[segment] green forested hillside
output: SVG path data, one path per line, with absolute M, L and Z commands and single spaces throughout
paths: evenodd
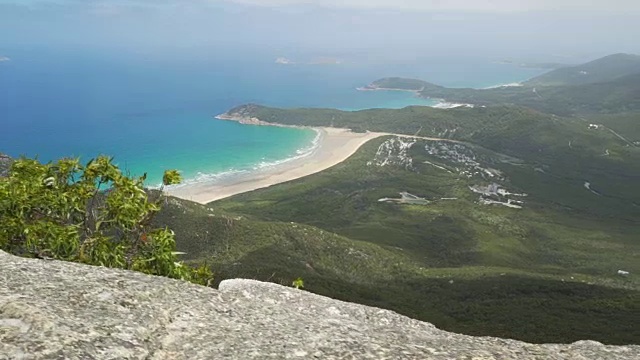
M 624 113 L 604 115 L 589 116 L 583 120 L 593 123 L 604 125 L 608 130 L 613 132 L 618 136 L 625 140 L 628 143 L 640 146 L 640 112 L 633 112 L 629 113 Z
M 420 80 L 416 79 L 405 78 L 395 77 L 385 78 L 375 81 L 364 89 L 393 89 L 400 90 L 421 91 L 425 89 L 430 88 L 434 90 L 438 89 L 442 89 L 443 87 Z
M 530 124 L 555 122 L 555 117 L 522 107 L 508 105 L 487 107 L 469 108 L 441 109 L 422 106 L 412 106 L 401 109 L 375 109 L 356 111 L 344 111 L 332 109 L 317 109 L 313 108 L 285 109 L 273 108 L 256 105 L 246 105 L 229 110 L 228 115 L 239 117 L 256 117 L 263 121 L 288 125 L 321 126 L 329 126 L 349 128 L 357 132 L 371 131 L 396 133 L 422 136 L 445 137 L 456 139 L 464 139 L 480 131 L 492 132 L 496 130 L 502 130 L 509 126 L 512 130 L 517 131 L 518 127 L 509 125 L 515 123 Z M 557 126 L 564 126 L 560 122 Z
M 548 173 L 553 173 L 567 186 L 569 193 L 575 192 L 575 184 L 590 183 L 602 190 L 602 196 L 597 200 L 608 205 L 601 206 L 583 201 L 579 191 L 569 206 L 596 214 L 627 217 L 640 216 L 640 189 L 636 185 L 640 180 L 640 148 L 631 145 L 606 128 L 590 129 L 587 119 L 563 118 L 513 106 L 478 108 L 463 108 L 444 110 L 425 107 L 410 107 L 399 110 L 369 110 L 354 112 L 319 109 L 278 109 L 256 106 L 246 106 L 232 110 L 229 114 L 257 117 L 264 121 L 313 126 L 331 126 L 352 128 L 357 131 L 375 131 L 451 139 L 471 142 L 500 153 L 527 161 Z M 555 184 L 541 182 L 535 186 L 547 186 L 542 195 L 552 202 L 557 192 L 564 192 Z M 512 172 L 519 174 L 520 168 L 513 168 Z
M 544 112 L 563 116 L 578 114 L 616 113 L 640 110 L 640 73 L 605 82 L 570 86 L 524 87 L 504 87 L 489 89 L 455 89 L 451 88 L 427 89 L 420 92 L 424 97 L 439 98 L 454 102 L 468 103 L 483 106 L 510 104 L 524 106 Z
M 597 214 L 584 210 L 594 206 L 608 206 L 596 195 L 584 188 L 582 182 L 565 179 L 560 169 L 535 170 L 544 165 L 495 152 L 475 145 L 421 140 L 413 144 L 405 156 L 390 156 L 391 165 L 380 166 L 380 147 L 400 140 L 389 137 L 370 142 L 346 162 L 316 175 L 202 206 L 174 199 L 158 221 L 175 229 L 179 249 L 187 252 L 190 259 L 208 259 L 219 279 L 242 276 L 287 284 L 299 276 L 304 277 L 307 290 L 342 299 L 392 309 L 413 317 L 432 322 L 443 329 L 472 334 L 508 337 L 537 342 L 565 342 L 588 338 L 610 343 L 633 343 L 640 339 L 634 320 L 639 312 L 640 296 L 637 277 L 621 277 L 616 273 L 620 268 L 635 274 L 640 271 L 635 259 L 640 249 L 635 237 L 640 229 L 637 217 L 615 219 L 623 200 L 617 199 L 612 208 Z M 483 204 L 469 186 L 489 184 L 495 181 L 512 193 L 528 193 L 522 209 Z M 400 198 L 401 191 L 426 199 L 428 203 L 415 204 L 378 200 Z M 479 168 L 498 170 L 502 173 L 501 180 L 482 174 Z M 426 148 L 452 150 L 433 155 Z M 388 146 L 397 155 L 400 147 Z
M 500 105 L 509 104 L 524 106 L 544 112 L 563 116 L 581 114 L 608 114 L 635 111 L 640 111 L 640 55 L 616 54 L 582 65 L 557 69 L 523 83 L 522 87 L 502 87 L 487 89 L 455 88 L 447 88 L 416 79 L 394 78 L 386 78 L 375 81 L 369 86 L 405 90 L 413 90 L 420 89 L 421 96 L 455 102 L 468 103 L 480 106 Z
M 228 278 L 246 277 L 288 285 L 302 276 L 306 290 L 344 300 L 390 309 L 448 330 L 473 335 L 506 337 L 532 342 L 569 342 L 588 339 L 610 344 L 640 344 L 640 261 L 640 74 L 621 74 L 595 61 L 604 70 L 587 82 L 573 81 L 566 72 L 555 73 L 562 86 L 531 85 L 481 90 L 449 89 L 418 80 L 389 78 L 374 82 L 369 88 L 393 88 L 417 91 L 426 96 L 479 105 L 473 108 L 438 109 L 416 106 L 396 110 L 378 109 L 348 112 L 331 109 L 280 109 L 254 105 L 243 105 L 227 112 L 228 117 L 291 125 L 336 127 L 390 134 L 368 142 L 346 161 L 325 171 L 307 177 L 203 205 L 169 197 L 151 225 L 173 230 L 182 259 L 193 264 L 205 263 L 214 272 L 216 283 Z M 605 62 L 631 71 L 633 58 L 614 56 Z
M 277 109 L 248 104 L 229 111 L 228 115 L 290 125 L 328 126 L 447 139 L 433 140 L 387 137 L 370 142 L 344 163 L 306 178 L 210 203 L 206 222 L 232 224 L 208 234 L 217 252 L 210 258 L 221 277 L 246 276 L 285 283 L 298 276 L 305 277 L 308 290 L 338 298 L 392 309 L 451 331 L 507 337 L 536 342 L 594 339 L 608 343 L 640 343 L 640 334 L 635 328 L 640 300 L 637 257 L 640 249 L 636 234 L 640 233 L 640 152 L 636 142 L 639 126 L 634 113 L 604 116 L 562 117 L 512 105 L 441 110 L 426 107 L 348 112 L 329 109 Z M 194 258 L 211 255 L 207 246 L 188 250 Z M 545 91 L 566 91 L 550 87 L 533 95 L 550 99 Z M 596 95 L 603 85 L 588 84 Z M 619 276 L 618 270 L 629 271 L 631 276 Z M 554 107 L 553 101 L 541 101 L 542 105 Z M 178 240 L 191 237 L 177 232 Z
M 640 74 L 640 56 L 632 54 L 614 54 L 580 65 L 560 68 L 526 81 L 524 85 L 533 86 L 553 86 L 578 85 L 605 82 L 626 76 Z
M 541 111 L 558 115 L 590 114 L 627 112 L 640 110 L 640 74 L 635 74 L 608 81 L 581 85 L 533 87 L 526 86 L 518 87 L 504 87 L 488 89 L 466 89 L 435 87 L 426 88 L 420 92 L 422 96 L 441 99 L 448 101 L 466 103 L 482 106 L 509 104 L 524 106 Z
M 562 115 L 585 114 L 608 114 L 640 110 L 640 73 L 624 76 L 613 80 L 574 86 L 565 86 L 536 88 L 536 92 L 527 95 L 521 94 L 516 97 L 514 103 L 546 112 Z

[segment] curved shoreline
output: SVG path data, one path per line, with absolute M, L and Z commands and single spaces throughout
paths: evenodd
M 451 139 L 379 132 L 354 133 L 351 129 L 328 127 L 312 127 L 265 122 L 258 118 L 225 113 L 214 117 L 217 119 L 227 121 L 236 121 L 243 125 L 262 126 L 271 126 L 312 129 L 318 132 L 318 145 L 308 153 L 269 167 L 232 176 L 222 179 L 199 182 L 172 187 L 166 190 L 169 195 L 203 204 L 219 200 L 243 193 L 269 187 L 278 184 L 302 178 L 328 169 L 344 161 L 355 153 L 358 149 L 369 141 L 382 136 L 391 136 L 438 141 L 460 142 Z
M 268 123 L 255 118 L 245 117 L 235 117 L 224 114 L 215 117 L 221 120 L 235 121 L 247 125 L 292 127 L 312 129 L 319 132 L 318 145 L 307 154 L 279 164 L 258 170 L 240 174 L 223 179 L 193 183 L 167 189 L 167 193 L 172 196 L 204 204 L 239 194 L 275 185 L 308 176 L 327 169 L 344 161 L 356 152 L 359 148 L 370 140 L 389 134 L 385 133 L 355 133 L 348 129 L 344 129 L 328 127 L 309 127 Z

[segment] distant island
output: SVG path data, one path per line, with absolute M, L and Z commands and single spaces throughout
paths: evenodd
M 291 65 L 296 63 L 287 58 L 284 57 L 280 57 L 275 60 L 275 63 L 285 65 Z
M 339 59 L 330 57 L 319 57 L 307 62 L 300 63 L 307 65 L 338 65 L 343 63 L 343 61 Z M 278 57 L 275 61 L 276 64 L 287 65 L 292 65 L 297 64 L 297 62 L 285 57 Z

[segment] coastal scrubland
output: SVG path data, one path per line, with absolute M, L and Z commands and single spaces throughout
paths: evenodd
M 593 114 L 610 114 L 640 110 L 640 56 L 629 54 L 614 54 L 585 64 L 557 69 L 523 82 L 518 86 L 500 86 L 487 89 L 457 88 L 448 88 L 421 80 L 395 77 L 378 79 L 366 87 L 416 91 L 420 96 L 444 100 L 448 102 L 472 104 L 478 106 L 486 106 L 500 104 L 510 104 L 523 106 L 552 114 L 563 116 Z
M 487 89 L 450 89 L 415 79 L 387 78 L 372 83 L 366 89 L 397 89 L 417 92 L 424 96 L 475 105 L 471 108 L 439 109 L 415 106 L 397 110 L 380 109 L 349 112 L 330 109 L 278 109 L 255 105 L 240 106 L 227 112 L 231 118 L 254 118 L 272 124 L 349 128 L 357 132 L 399 133 L 406 137 L 388 136 L 371 140 L 349 159 L 321 173 L 203 205 L 173 199 L 157 220 L 174 228 L 178 245 L 192 262 L 207 260 L 219 279 L 245 277 L 286 284 L 302 276 L 307 290 L 332 297 L 390 309 L 451 331 L 513 338 L 531 342 L 569 342 L 586 338 L 612 344 L 640 343 L 637 326 L 640 300 L 639 266 L 640 198 L 640 125 L 637 57 L 616 55 L 583 66 L 562 68 L 520 85 Z
M 602 220 L 599 214 L 586 212 L 577 207 L 597 204 L 601 200 L 576 181 L 572 192 L 555 174 L 536 174 L 535 165 L 526 162 L 509 164 L 515 160 L 482 148 L 470 147 L 483 166 L 509 174 L 508 169 L 525 168 L 528 174 L 503 180 L 465 175 L 455 171 L 457 155 L 449 159 L 431 156 L 424 148 L 428 145 L 447 145 L 441 142 L 417 141 L 407 155 L 412 159 L 412 168 L 393 156 L 390 165 L 376 166 L 376 156 L 381 146 L 395 138 L 382 138 L 369 142 L 353 157 L 329 170 L 306 178 L 234 197 L 204 206 L 174 199 L 157 219 L 160 224 L 170 224 L 176 233 L 177 246 L 193 261 L 209 260 L 218 281 L 226 278 L 245 277 L 287 284 L 299 276 L 304 277 L 306 290 L 337 298 L 391 309 L 451 331 L 514 338 L 532 342 L 569 342 L 586 338 L 617 344 L 636 342 L 640 335 L 634 328 L 640 295 L 636 278 L 617 276 L 617 270 L 640 271 L 635 260 L 638 249 L 635 239 L 639 226 L 636 220 L 628 218 Z M 522 210 L 495 204 L 483 204 L 469 186 L 498 182 L 514 193 L 527 192 Z M 411 205 L 379 202 L 381 198 L 397 196 L 402 190 L 430 200 L 428 205 Z M 547 182 L 559 185 L 555 202 L 540 196 Z M 437 168 L 425 161 L 441 166 L 451 172 Z
M 594 340 L 609 344 L 640 344 L 640 265 L 637 260 L 640 253 L 640 143 L 638 74 L 632 74 L 635 58 L 617 55 L 585 68 L 563 68 L 551 75 L 518 86 L 482 90 L 446 88 L 416 80 L 389 78 L 373 83 L 369 88 L 397 88 L 451 101 L 470 103 L 475 107 L 440 109 L 414 106 L 396 110 L 279 109 L 247 104 L 228 111 L 227 119 L 257 119 L 259 123 L 351 129 L 356 132 L 388 133 L 371 139 L 346 160 L 322 172 L 205 204 L 151 194 L 149 198 L 161 199 L 162 211 L 155 213 L 149 228 L 171 229 L 177 249 L 170 258 L 195 266 L 204 265 L 214 273 L 214 285 L 225 279 L 243 277 L 289 285 L 296 279 L 303 278 L 306 290 L 338 299 L 390 309 L 449 331 L 482 336 L 497 336 L 537 343 Z M 590 80 L 569 77 L 576 71 Z M 601 68 L 603 73 L 587 76 Z

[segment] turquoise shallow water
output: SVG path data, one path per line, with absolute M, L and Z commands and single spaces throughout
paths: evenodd
M 173 60 L 117 57 L 113 55 L 57 52 L 14 51 L 8 53 L 13 61 L 0 63 L 0 120 L 4 129 L 0 134 L 0 152 L 16 155 L 38 156 L 43 162 L 71 155 L 80 157 L 85 161 L 98 154 L 110 154 L 126 170 L 137 175 L 148 172 L 150 185 L 159 183 L 164 169 L 178 168 L 189 181 L 211 179 L 225 173 L 262 167 L 299 154 L 310 147 L 316 135 L 314 131 L 288 128 L 248 126 L 226 121 L 216 120 L 212 117 L 244 102 L 284 107 L 326 107 L 354 110 L 370 108 L 400 108 L 410 105 L 434 105 L 433 101 L 418 98 L 407 92 L 372 91 L 364 92 L 355 89 L 383 76 L 413 76 L 449 86 L 483 87 L 523 80 L 535 75 L 541 71 L 494 64 L 487 60 L 471 59 L 455 61 L 438 59 L 429 64 L 370 65 L 351 63 L 335 66 L 284 66 L 273 63 L 273 57 Z

